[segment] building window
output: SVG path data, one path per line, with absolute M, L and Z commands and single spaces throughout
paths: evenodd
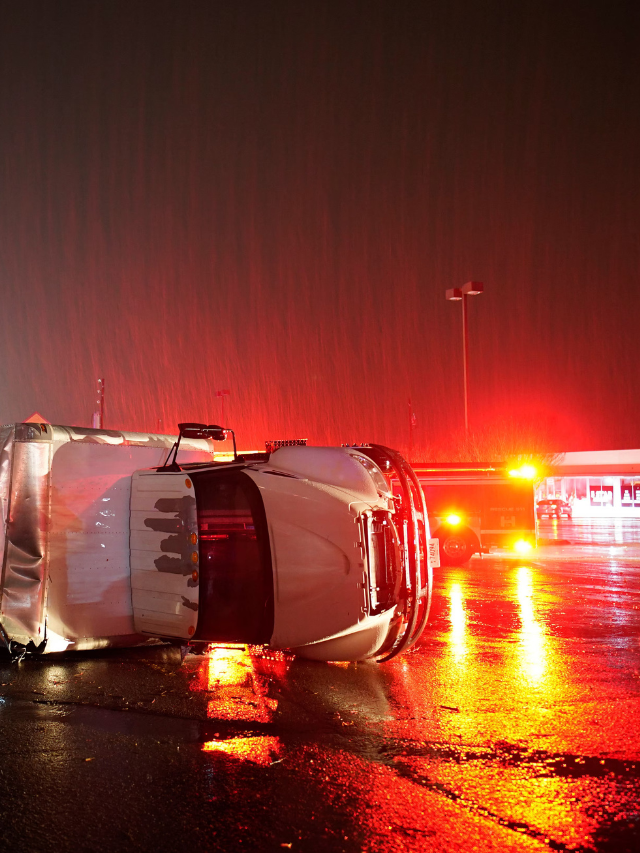
M 605 483 L 601 478 L 589 478 L 589 493 L 590 505 L 596 507 L 613 507 L 613 484 L 609 477 Z
M 623 479 L 621 481 L 621 505 L 624 507 L 640 506 L 640 479 Z
M 575 478 L 575 500 L 585 500 L 587 497 L 587 478 Z

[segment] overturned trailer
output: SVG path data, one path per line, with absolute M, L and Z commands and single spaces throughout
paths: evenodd
M 397 452 L 381 446 L 337 447 L 283 446 L 270 453 L 236 454 L 220 457 L 212 440 L 228 436 L 220 426 L 180 425 L 180 451 L 171 436 L 28 423 L 0 427 L 1 570 L 0 587 L 0 639 L 12 654 L 57 652 L 170 641 L 192 645 L 225 642 L 263 645 L 319 660 L 389 659 L 414 644 L 422 633 L 429 614 L 432 583 L 428 521 L 422 490 L 411 468 Z M 390 477 L 400 482 L 400 495 L 392 495 Z

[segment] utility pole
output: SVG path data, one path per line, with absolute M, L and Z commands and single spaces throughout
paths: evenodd
M 221 399 L 221 422 L 220 426 L 224 427 L 225 423 L 224 398 L 230 395 L 230 389 L 223 389 L 216 392 L 216 396 Z
M 411 462 L 413 458 L 414 436 L 414 429 L 416 425 L 416 416 L 413 410 L 412 402 L 411 398 L 408 399 L 409 415 L 409 462 Z
M 462 321 L 463 343 L 463 374 L 464 396 L 464 411 L 465 433 L 468 433 L 468 346 L 467 307 L 467 297 L 482 294 L 484 289 L 482 282 L 468 282 L 461 288 L 448 289 L 446 292 L 446 299 L 450 301 L 462 301 Z
M 92 416 L 92 427 L 98 429 L 103 429 L 104 427 L 105 390 L 105 382 L 104 378 L 99 378 L 98 381 L 96 406 L 96 410 Z

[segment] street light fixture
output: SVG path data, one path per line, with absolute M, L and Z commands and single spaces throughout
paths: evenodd
M 462 288 L 454 288 L 446 290 L 446 299 L 450 301 L 462 301 L 463 348 L 464 402 L 465 428 L 465 432 L 468 432 L 468 340 L 467 317 L 467 297 L 482 294 L 484 290 L 483 283 L 470 281 L 466 283 Z

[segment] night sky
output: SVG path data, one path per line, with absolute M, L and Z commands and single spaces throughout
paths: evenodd
M 458 431 L 463 421 L 461 309 L 443 294 L 469 280 L 483 281 L 486 293 L 469 301 L 471 426 L 475 431 L 509 423 L 539 426 L 559 449 L 638 447 L 640 414 L 638 331 L 640 323 L 640 2 L 500 2 L 451 0 L 415 2 L 256 2 L 3 0 L 0 11 L 0 422 L 20 421 L 36 410 L 53 422 L 90 426 L 97 377 L 106 377 L 108 427 L 169 432 L 179 420 L 220 421 L 219 389 L 231 390 L 225 409 L 243 447 L 260 447 L 265 439 L 307 437 L 312 444 L 374 440 L 407 450 L 410 397 L 417 417 L 415 455 L 426 457 Z

